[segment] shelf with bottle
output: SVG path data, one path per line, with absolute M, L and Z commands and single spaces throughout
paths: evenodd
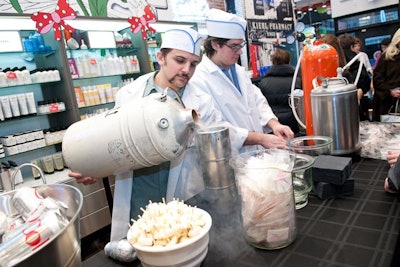
M 0 151 L 0 158 L 12 158 L 12 156 L 15 156 L 44 149 L 52 146 L 63 143 L 61 141 L 57 143 L 49 144 L 50 145 L 45 144 L 43 140 L 41 140 L 36 142 L 36 144 L 33 144 L 33 142 L 29 142 L 32 144 L 20 145 L 19 144 L 19 148 L 7 148 L 3 146 L 3 157 Z
M 112 77 L 119 77 L 123 74 L 112 74 L 110 75 L 105 75 L 97 76 L 87 77 L 83 77 L 73 78 L 74 82 L 76 80 L 88 80 L 97 78 Z
M 53 146 L 61 143 L 67 127 L 62 128 L 58 129 L 51 128 L 42 130 L 41 129 L 31 130 L 33 131 L 20 132 L 0 137 L 0 158 L 6 158 L 45 148 L 49 146 Z
M 63 111 L 51 112 L 39 114 L 41 113 L 39 113 L 24 115 L 16 117 L 9 118 L 2 120 L 0 120 L 0 124 L 3 125 L 8 123 L 9 122 L 21 121 L 26 120 L 31 120 L 37 118 L 37 117 L 46 116 L 59 113 L 65 112 L 65 110 L 61 110 Z
M 26 86 L 24 87 L 28 86 L 37 85 L 45 84 L 49 84 L 54 83 L 60 81 L 60 79 L 56 80 L 55 80 L 40 82 L 34 82 L 23 84 L 19 84 L 13 85 L 1 86 L 0 84 L 0 90 L 7 88 L 21 87 Z
M 73 79 L 79 79 L 101 77 L 134 73 L 140 73 L 140 63 L 136 55 L 123 55 L 125 56 L 118 55 L 117 49 L 91 49 L 89 50 L 79 50 L 79 52 L 74 50 L 67 53 L 70 72 Z
M 33 57 L 36 55 L 47 57 L 52 55 L 57 52 L 50 47 L 46 50 L 40 51 L 2 51 L 1 50 L 0 55 L 4 56 L 13 57 L 20 57 L 26 61 L 33 61 Z
M 120 88 L 120 86 L 114 86 L 110 83 L 106 83 L 102 84 L 93 85 L 93 84 L 85 86 L 76 86 L 74 87 L 77 104 L 79 109 L 86 107 L 91 107 L 99 105 L 102 105 L 115 102 L 116 94 Z
M 8 87 L 23 86 L 27 85 L 47 83 L 59 81 L 61 80 L 59 72 L 56 68 L 39 69 L 35 69 L 31 71 L 28 71 L 26 65 L 21 67 L 15 67 L 11 68 L 9 67 L 2 69 L 0 67 L 0 87 Z
M 37 115 L 45 115 L 54 114 L 58 113 L 63 112 L 66 110 L 65 104 L 61 99 L 57 98 L 56 98 L 52 100 L 47 100 L 39 101 L 37 102 L 38 106 L 37 111 Z
M 0 121 L 3 122 L 13 121 L 17 120 L 33 118 L 33 117 L 46 115 L 63 112 L 66 110 L 64 102 L 57 98 L 53 100 L 47 100 L 37 101 L 37 107 L 35 101 L 35 97 L 33 92 L 27 92 L 25 93 L 20 93 L 9 95 L 4 95 L 0 96 Z

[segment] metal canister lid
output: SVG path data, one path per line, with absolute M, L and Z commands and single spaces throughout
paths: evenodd
M 356 86 L 354 84 L 348 83 L 347 79 L 343 77 L 339 77 L 335 78 L 327 78 L 322 80 L 322 85 L 316 88 L 315 88 L 311 91 L 311 95 L 322 94 L 333 94 L 344 93 L 354 91 L 356 90 Z

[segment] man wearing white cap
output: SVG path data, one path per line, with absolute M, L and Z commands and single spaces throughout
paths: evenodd
M 293 138 L 294 134 L 288 126 L 280 124 L 259 88 L 253 85 L 244 68 L 237 64 L 239 58 L 246 43 L 245 39 L 246 21 L 236 15 L 232 14 L 216 9 L 211 9 L 206 20 L 206 24 L 208 32 L 208 36 L 204 43 L 205 54 L 197 68 L 191 82 L 208 94 L 212 96 L 217 107 L 221 112 L 224 120 L 236 126 L 238 131 L 241 135 L 243 143 L 247 148 L 252 145 L 261 145 L 267 148 L 285 148 L 287 139 Z M 272 132 L 275 134 L 264 134 Z
M 150 202 L 161 202 L 164 197 L 168 201 L 174 198 L 185 200 L 198 193 L 204 189 L 202 174 L 199 164 L 198 150 L 188 148 L 179 159 L 156 166 L 141 169 L 118 175 L 116 180 L 112 221 L 111 241 L 118 240 L 125 238 L 132 218 L 136 219 L 141 212 L 140 208 L 144 208 Z M 118 91 L 116 99 L 116 106 L 129 105 L 132 100 L 146 96 L 154 92 L 160 92 L 167 88 L 179 94 L 186 107 L 197 110 L 200 114 L 204 125 L 221 122 L 221 114 L 215 109 L 212 97 L 187 83 L 191 78 L 200 59 L 201 36 L 196 31 L 189 29 L 173 29 L 165 32 L 162 42 L 161 49 L 156 55 L 160 67 L 159 71 L 143 75 L 130 84 L 126 85 Z M 83 177 L 78 173 L 70 173 L 70 176 L 76 178 L 78 182 L 86 184 L 94 183 L 95 178 L 89 177 Z M 177 96 L 171 91 L 173 97 Z

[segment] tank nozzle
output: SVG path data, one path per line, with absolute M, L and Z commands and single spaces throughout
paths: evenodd
M 343 73 L 343 69 L 340 67 L 338 67 L 337 70 L 337 77 L 340 78 L 344 76 L 342 75 Z

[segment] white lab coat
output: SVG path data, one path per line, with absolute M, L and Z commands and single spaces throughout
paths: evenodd
M 240 84 L 241 94 L 228 77 L 222 71 L 219 67 L 215 64 L 205 55 L 204 55 L 195 72 L 190 82 L 208 94 L 211 95 L 217 108 L 221 112 L 223 120 L 228 122 L 241 129 L 236 129 L 236 132 L 242 134 L 242 140 L 246 139 L 249 131 L 270 133 L 271 129 L 266 124 L 272 119 L 277 119 L 267 101 L 259 89 L 252 83 L 245 70 L 242 66 L 236 64 L 236 68 L 239 85 Z M 253 148 L 247 147 L 243 147 L 248 150 Z
M 173 198 L 177 198 L 181 200 L 185 200 L 204 190 L 203 174 L 200 166 L 198 153 L 196 147 L 191 147 L 184 152 L 178 159 L 171 161 L 167 190 L 166 200 L 169 201 Z M 116 175 L 111 231 L 111 241 L 119 240 L 126 237 L 130 220 L 130 204 L 133 174 L 132 171 Z M 195 87 L 188 84 L 185 89 L 182 99 L 187 108 L 194 109 L 200 112 L 201 118 L 205 125 L 222 125 L 220 112 L 215 107 L 211 97 Z M 121 106 L 129 104 L 133 100 L 142 97 L 148 80 L 153 78 L 154 73 L 150 73 L 140 77 L 130 84 L 124 87 L 117 93 L 116 106 Z

